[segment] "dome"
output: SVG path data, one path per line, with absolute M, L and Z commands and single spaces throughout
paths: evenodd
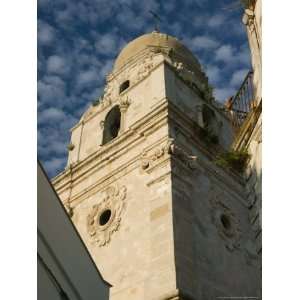
M 172 49 L 172 53 L 179 56 L 181 59 L 181 61 L 193 66 L 195 69 L 202 70 L 199 63 L 190 50 L 181 43 L 176 38 L 166 34 L 157 32 L 153 32 L 141 36 L 128 43 L 121 51 L 116 60 L 114 66 L 114 71 L 118 70 L 127 63 L 130 59 L 143 50 L 149 47 L 160 47 L 164 49 Z

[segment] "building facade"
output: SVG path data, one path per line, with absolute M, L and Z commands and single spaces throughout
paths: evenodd
M 229 151 L 236 138 L 236 133 L 229 112 L 214 100 L 208 79 L 194 55 L 174 37 L 158 32 L 143 35 L 129 43 L 121 52 L 115 62 L 112 72 L 108 75 L 104 95 L 85 112 L 77 125 L 72 129 L 67 168 L 52 181 L 55 188 L 105 280 L 111 283 L 110 296 L 111 300 L 213 299 L 225 297 L 261 297 L 260 267 L 260 256 L 255 252 L 256 238 L 249 216 L 249 197 L 243 175 L 233 169 L 217 164 L 218 155 Z
M 251 157 L 248 164 L 245 174 L 245 179 L 247 183 L 248 201 L 250 204 L 250 218 L 256 238 L 256 252 L 261 258 L 262 250 L 262 29 L 261 0 L 251 0 L 247 4 L 243 18 L 243 22 L 246 27 L 250 49 L 253 74 L 252 82 L 254 90 L 252 103 L 254 104 L 239 132 L 235 140 L 234 147 L 237 149 L 242 147 L 246 148 Z

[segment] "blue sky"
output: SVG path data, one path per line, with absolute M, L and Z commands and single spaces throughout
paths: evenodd
M 38 0 L 38 155 L 49 176 L 53 177 L 65 168 L 67 156 L 67 147 L 70 138 L 69 129 L 77 123 L 82 114 L 94 100 L 98 99 L 102 93 L 105 75 L 110 71 L 114 60 L 124 45 L 133 39 L 145 33 L 153 31 L 154 23 L 149 10 L 155 11 L 161 18 L 160 31 L 175 36 L 191 49 L 204 68 L 214 89 L 215 98 L 221 102 L 235 93 L 250 67 L 250 58 L 248 42 L 244 26 L 241 21 L 242 13 L 242 8 L 238 0 L 192 0 L 176 1 L 136 0 L 82 0 L 78 1 L 62 0 Z

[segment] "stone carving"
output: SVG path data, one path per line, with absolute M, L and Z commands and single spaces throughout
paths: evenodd
M 168 139 L 168 141 L 163 145 L 156 149 L 152 154 L 148 154 L 148 152 L 144 151 L 141 156 L 141 170 L 145 170 L 149 168 L 154 165 L 154 163 L 160 159 L 162 157 L 166 155 L 172 155 L 178 159 L 188 167 L 188 168 L 193 170 L 196 169 L 196 165 L 197 157 L 192 155 L 190 155 L 183 150 L 183 149 L 176 145 L 174 139 Z
M 169 154 L 173 155 L 177 158 L 189 168 L 193 170 L 197 168 L 196 167 L 197 156 L 191 155 L 189 154 L 180 147 L 176 145 L 174 140 L 171 140 L 170 143 L 169 150 Z
M 183 80 L 190 82 L 194 82 L 194 72 L 190 71 L 186 66 L 184 66 L 182 62 L 178 62 L 176 61 L 172 63 L 178 73 L 179 76 L 182 77 Z
M 122 111 L 126 111 L 129 106 L 131 103 L 131 102 L 128 97 L 127 95 L 126 97 L 119 98 L 121 99 L 119 100 L 120 106 L 120 110 Z
M 220 194 L 215 196 L 210 199 L 211 207 L 211 218 L 213 223 L 216 227 L 219 234 L 224 241 L 225 242 L 225 246 L 228 250 L 232 251 L 241 247 L 239 242 L 241 237 L 240 223 L 234 212 L 219 199 L 220 197 L 224 197 L 224 194 Z
M 254 20 L 255 18 L 254 11 L 250 9 L 246 9 L 242 19 L 243 24 L 249 27 L 250 32 L 253 32 L 255 28 Z
M 144 170 L 145 170 L 151 167 L 157 161 L 165 155 L 169 153 L 169 151 L 172 141 L 168 139 L 167 143 L 161 146 L 155 150 L 153 154 L 148 154 L 148 152 L 144 150 L 141 156 L 141 169 Z
M 105 121 L 103 120 L 101 120 L 99 124 L 101 129 L 105 128 L 104 127 Z
M 148 76 L 153 68 L 154 68 L 153 55 L 149 55 L 144 59 L 140 65 L 140 67 L 137 73 L 137 75 L 135 81 L 136 82 L 141 80 Z
M 112 91 L 113 91 L 113 87 L 111 83 L 107 83 L 104 89 L 104 92 L 103 99 L 111 99 Z
M 109 243 L 112 234 L 119 229 L 120 224 L 121 220 L 121 215 L 124 208 L 124 200 L 126 196 L 126 186 L 119 188 L 115 186 L 111 186 L 106 190 L 106 195 L 102 201 L 92 207 L 91 211 L 87 218 L 87 229 L 91 239 L 91 241 L 99 246 L 103 246 Z M 100 220 L 106 213 L 106 218 L 105 223 Z
M 100 106 L 101 110 L 102 110 L 110 106 L 112 102 L 113 101 L 109 98 L 105 97 L 106 98 L 103 98 L 100 104 Z
M 174 50 L 173 49 L 173 48 L 164 47 L 158 46 L 152 46 L 150 49 L 151 53 L 157 54 L 161 54 L 165 55 L 170 56 Z

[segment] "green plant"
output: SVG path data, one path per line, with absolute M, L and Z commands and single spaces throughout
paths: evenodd
M 245 169 L 248 161 L 250 157 L 249 153 L 246 150 L 242 149 L 244 150 L 236 151 L 228 151 L 217 156 L 217 158 L 215 162 L 216 164 L 222 167 L 228 168 L 232 170 L 236 171 L 240 173 L 244 172 Z

